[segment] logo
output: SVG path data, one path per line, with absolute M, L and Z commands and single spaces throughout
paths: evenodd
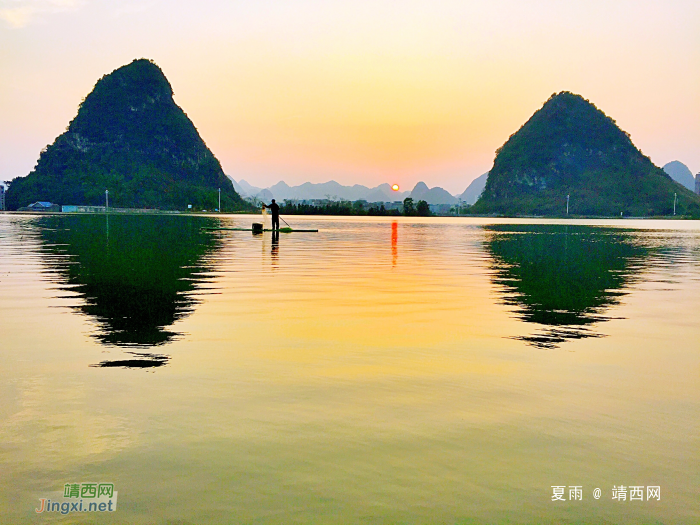
M 80 483 L 65 483 L 63 492 L 58 491 L 50 493 L 44 498 L 39 498 L 39 507 L 34 509 L 36 513 L 57 513 L 64 514 L 90 512 L 114 512 L 117 508 L 117 499 L 118 493 L 114 489 L 114 484 L 105 482 L 84 482 Z

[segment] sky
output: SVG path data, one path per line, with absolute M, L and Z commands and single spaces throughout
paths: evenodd
M 659 166 L 678 159 L 696 173 L 700 171 L 700 3 L 696 0 L 484 0 L 354 0 L 350 1 L 316 0 L 0 0 L 0 181 L 30 173 L 42 149 L 62 133 L 100 77 L 137 58 L 152 58 L 161 68 L 173 87 L 176 102 L 188 115 L 229 176 L 263 188 L 282 180 L 291 185 L 332 180 L 346 185 L 396 183 L 409 190 L 419 181 L 460 194 L 472 180 L 491 168 L 496 150 L 555 92 L 570 90 L 593 102 L 630 134 L 634 143 Z

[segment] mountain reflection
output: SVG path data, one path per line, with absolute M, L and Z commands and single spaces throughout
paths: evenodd
M 592 329 L 594 324 L 611 318 L 605 315 L 606 310 L 617 303 L 633 279 L 642 262 L 649 254 L 649 249 L 637 242 L 631 233 L 618 229 L 563 225 L 511 225 L 488 225 L 486 247 L 493 260 L 493 282 L 501 286 L 505 303 L 516 307 L 517 316 L 524 321 L 544 325 L 535 335 L 517 337 L 538 348 L 554 348 L 566 340 L 603 336 Z
M 129 347 L 150 347 L 166 344 L 181 335 L 169 329 L 176 321 L 192 312 L 197 302 L 192 293 L 199 288 L 206 277 L 205 257 L 217 247 L 215 237 L 201 231 L 203 226 L 215 226 L 214 218 L 150 215 L 84 215 L 43 217 L 39 222 L 46 249 L 63 257 L 47 257 L 46 261 L 61 277 L 61 288 L 78 294 L 84 301 L 76 308 L 97 322 L 98 333 L 94 335 L 102 344 Z M 135 355 L 141 358 L 102 363 L 94 366 L 120 366 L 135 367 L 160 366 L 167 362 L 168 356 L 144 353 Z

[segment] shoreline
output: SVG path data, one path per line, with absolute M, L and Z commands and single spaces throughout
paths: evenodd
M 40 211 L 28 210 L 24 211 L 12 210 L 0 210 L 0 214 L 18 214 L 42 216 L 55 215 L 160 215 L 194 216 L 239 215 L 255 215 L 255 212 L 245 211 L 217 212 L 196 212 L 173 210 L 155 210 L 149 209 L 137 210 L 114 209 L 108 212 L 73 212 L 51 211 Z M 564 220 L 568 219 L 577 220 L 584 219 L 609 220 L 700 220 L 700 217 L 694 217 L 686 215 L 668 216 L 623 216 L 573 215 L 564 216 L 554 215 L 516 215 L 494 214 L 466 214 L 462 215 L 432 215 L 421 218 L 433 217 L 438 218 L 488 218 L 511 219 L 555 219 Z M 284 214 L 288 216 L 331 217 L 351 217 L 355 216 L 374 217 L 408 217 L 404 215 L 389 216 L 374 215 L 316 214 Z

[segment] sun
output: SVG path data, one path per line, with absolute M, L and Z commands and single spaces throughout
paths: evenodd
M 399 185 L 397 184 L 393 184 L 392 186 L 392 190 L 394 191 L 398 191 L 399 189 Z

